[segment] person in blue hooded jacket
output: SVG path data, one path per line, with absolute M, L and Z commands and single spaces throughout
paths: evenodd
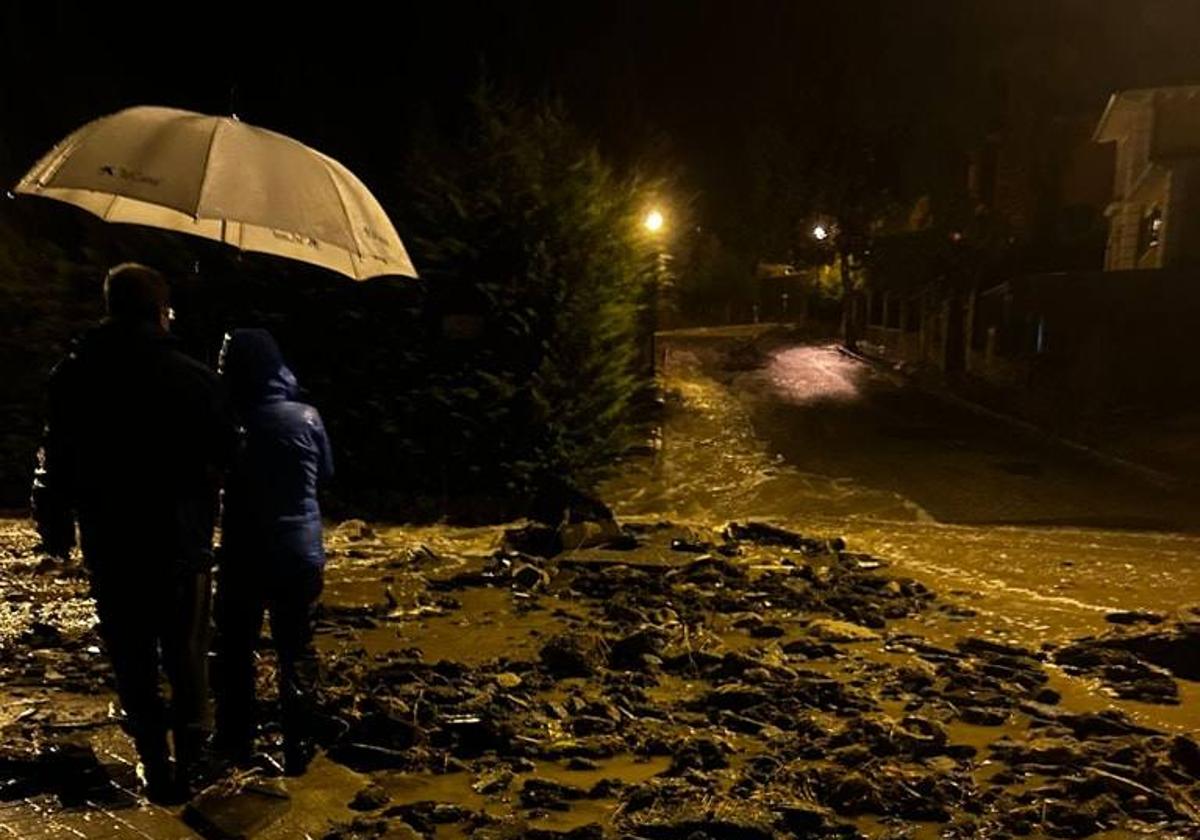
M 271 334 L 263 329 L 237 329 L 227 336 L 220 367 L 242 429 L 242 442 L 225 487 L 215 612 L 217 627 L 216 743 L 237 764 L 253 755 L 255 730 L 255 649 L 265 613 L 269 613 L 271 637 L 279 659 L 279 688 L 286 773 L 302 774 L 313 756 L 312 721 L 318 683 L 318 663 L 313 641 L 315 615 L 323 583 L 324 556 L 318 485 L 332 476 L 333 467 L 329 441 L 317 409 L 297 400 L 298 384 Z

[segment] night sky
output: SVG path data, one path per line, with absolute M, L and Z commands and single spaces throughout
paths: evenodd
M 393 181 L 415 124 L 451 122 L 481 75 L 523 94 L 561 96 L 572 116 L 617 164 L 672 170 L 696 201 L 699 215 L 718 228 L 738 212 L 749 160 L 765 134 L 780 136 L 802 154 L 829 141 L 831 133 L 866 135 L 876 147 L 891 151 L 897 192 L 917 194 L 932 177 L 956 178 L 962 145 L 1002 124 L 1016 101 L 1050 112 L 1098 113 L 1112 88 L 1200 81 L 1200 3 L 1195 0 L 729 0 L 611 0 L 607 2 L 448 2 L 277 6 L 268 15 L 247 4 L 189 7 L 185 16 L 168 3 L 137 13 L 114 10 L 116 4 L 12 3 L 3 12 L 4 73 L 0 97 L 0 175 L 10 183 L 56 140 L 87 119 L 136 103 L 164 104 L 208 112 L 236 111 L 244 120 L 288 133 L 342 160 L 379 191 Z

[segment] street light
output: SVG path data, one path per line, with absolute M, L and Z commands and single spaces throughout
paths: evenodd
M 648 211 L 643 221 L 643 225 L 646 230 L 651 233 L 657 233 L 661 231 L 664 225 L 664 217 L 661 211 L 655 208 Z
M 829 235 L 828 229 L 823 224 L 816 224 L 812 230 L 812 234 L 815 239 L 819 241 L 823 241 L 827 239 Z
M 661 210 L 653 206 L 647 212 L 642 221 L 643 228 L 655 241 L 655 272 L 651 283 L 650 318 L 650 373 L 652 380 L 656 375 L 656 363 L 657 347 L 655 334 L 659 325 L 659 304 L 660 286 L 664 282 L 666 271 L 666 256 L 661 239 L 665 224 L 665 219 Z

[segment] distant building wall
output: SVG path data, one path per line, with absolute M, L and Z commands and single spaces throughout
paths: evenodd
M 866 334 L 868 351 L 888 360 L 936 375 L 985 401 L 1049 425 L 1073 426 L 1094 414 L 1120 407 L 1138 407 L 1181 402 L 1200 403 L 1200 364 L 1195 364 L 1196 325 L 1200 323 L 1200 270 L 1131 270 L 1103 272 L 1077 272 L 1019 277 L 956 302 L 926 298 L 919 308 L 920 324 L 916 330 L 885 326 L 876 312 L 881 303 L 873 299 L 873 312 Z M 963 341 L 951 340 L 956 331 Z

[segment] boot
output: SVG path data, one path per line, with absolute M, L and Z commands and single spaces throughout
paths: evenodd
M 145 795 L 152 803 L 162 806 L 175 806 L 184 803 L 188 797 L 177 781 L 173 768 L 169 760 L 156 758 L 148 762 L 144 761 L 138 764 L 137 773 L 142 782 Z

